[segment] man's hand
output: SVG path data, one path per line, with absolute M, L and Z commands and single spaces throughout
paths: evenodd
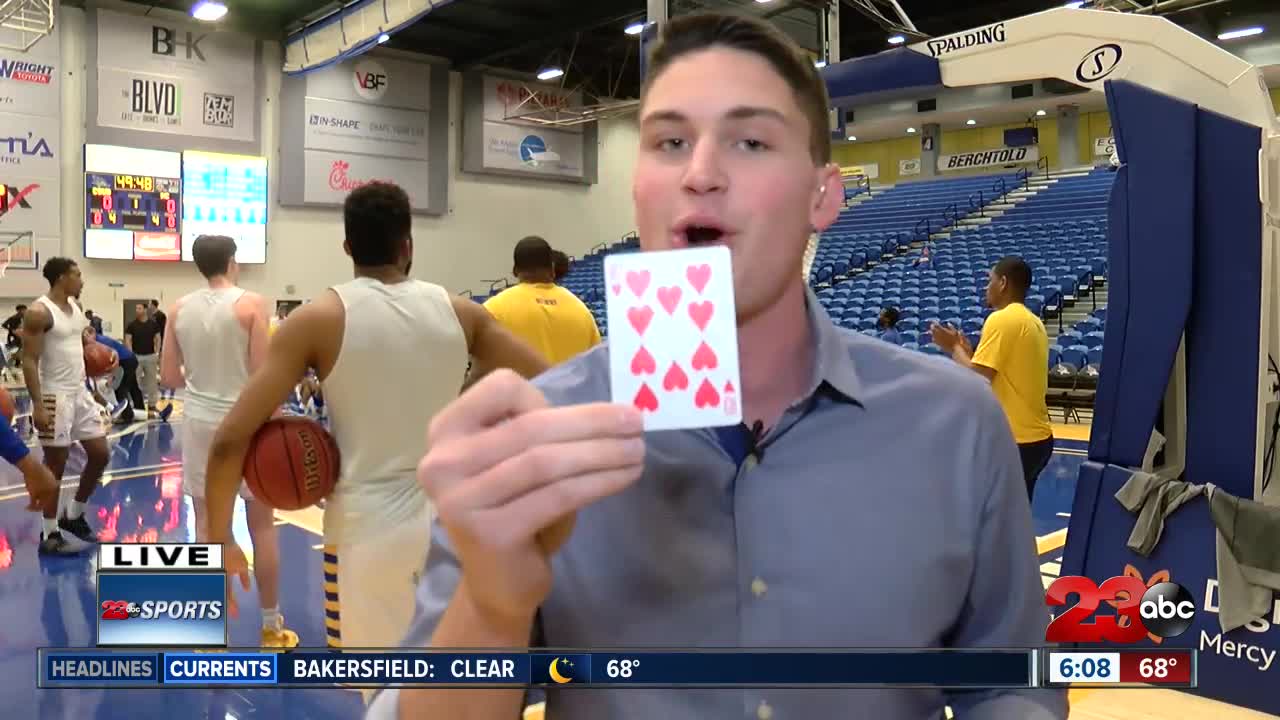
M 231 617 L 238 617 L 238 606 L 232 582 L 232 577 L 238 577 L 242 588 L 246 591 L 250 590 L 249 568 L 248 561 L 242 550 L 234 540 L 223 543 L 223 558 L 226 570 L 227 588 L 226 592 L 228 612 Z
M 602 403 L 553 408 L 533 385 L 510 370 L 496 370 L 435 416 L 428 431 L 428 452 L 418 466 L 418 478 L 433 501 L 459 559 L 469 596 L 481 614 L 498 623 L 528 621 L 551 590 L 550 556 L 568 539 L 576 511 L 595 501 L 622 491 L 640 477 L 644 460 L 643 420 L 631 407 Z
M 956 346 L 966 342 L 960 330 L 951 326 L 935 323 L 930 326 L 930 332 L 933 342 L 939 346 L 946 354 L 951 354 Z
M 38 401 L 34 401 L 32 411 L 32 422 L 38 430 L 46 433 L 52 431 L 52 418 L 42 402 Z

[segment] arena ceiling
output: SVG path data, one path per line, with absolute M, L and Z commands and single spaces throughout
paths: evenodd
M 560 66 L 567 72 L 560 81 L 599 97 L 635 97 L 639 83 L 637 38 L 623 33 L 624 27 L 645 17 L 647 0 L 454 0 L 431 11 L 418 22 L 394 35 L 386 46 L 446 58 L 459 70 L 484 66 L 534 73 L 547 66 Z M 1275 0 L 1090 0 L 1130 12 L 1155 12 L 1206 36 L 1270 15 L 1271 32 L 1280 31 L 1280 18 Z M 941 35 L 1058 6 L 1062 0 L 898 0 L 923 37 Z M 817 56 L 820 46 L 822 0 L 671 0 L 673 14 L 706 9 L 734 9 L 770 18 Z M 231 10 L 226 21 L 233 28 L 279 38 L 341 7 L 332 0 L 224 0 Z M 893 17 L 886 0 L 841 0 L 840 55 L 843 59 L 886 50 L 889 32 L 856 6 L 874 3 L 889 17 Z M 145 0 L 139 3 L 186 12 L 195 0 Z

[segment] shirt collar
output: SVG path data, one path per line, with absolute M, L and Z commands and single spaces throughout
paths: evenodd
M 852 403 L 861 406 L 862 386 L 854 365 L 847 342 L 818 299 L 812 288 L 807 288 L 806 301 L 808 318 L 816 343 L 814 376 L 810 383 L 810 395 L 814 394 L 824 383 Z

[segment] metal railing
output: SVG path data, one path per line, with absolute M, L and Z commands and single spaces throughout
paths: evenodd
M 975 193 L 968 196 L 970 211 L 977 211 L 980 217 L 985 217 L 985 197 L 983 191 L 980 190 Z

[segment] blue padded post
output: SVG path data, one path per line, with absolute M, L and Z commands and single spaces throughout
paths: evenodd
M 1097 499 L 1091 521 L 1089 550 L 1082 566 L 1073 565 L 1070 551 L 1064 559 L 1061 575 L 1080 574 L 1099 582 L 1117 575 L 1137 574 L 1150 585 L 1153 578 L 1170 580 L 1186 588 L 1196 603 L 1196 614 L 1191 627 L 1184 634 L 1156 645 L 1147 638 L 1134 647 L 1189 647 L 1199 649 L 1199 690 L 1191 692 L 1273 715 L 1280 715 L 1280 692 L 1275 691 L 1280 681 L 1280 629 L 1275 612 L 1248 626 L 1223 634 L 1217 612 L 1220 603 L 1215 552 L 1216 529 L 1204 497 L 1193 499 L 1173 513 L 1166 522 L 1161 540 L 1147 559 L 1127 549 L 1127 540 L 1136 519 L 1112 497 L 1131 476 L 1125 468 L 1087 463 Z M 1068 537 L 1076 530 L 1075 507 Z M 1265 672 L 1261 669 L 1268 655 L 1273 661 Z M 1113 612 L 1105 604 L 1099 613 Z
M 1140 466 L 1160 408 L 1191 303 L 1196 161 L 1196 109 L 1190 104 L 1127 81 L 1107 81 L 1106 92 L 1118 151 L 1124 162 L 1113 185 L 1109 205 L 1109 305 L 1101 375 L 1097 391 L 1089 459 L 1124 466 Z
M 1261 129 L 1200 108 L 1198 114 L 1196 231 L 1194 299 L 1186 331 L 1187 420 L 1186 477 L 1196 483 L 1212 482 L 1235 496 L 1253 498 L 1258 396 L 1262 273 L 1262 208 L 1260 203 L 1257 164 L 1262 137 Z

